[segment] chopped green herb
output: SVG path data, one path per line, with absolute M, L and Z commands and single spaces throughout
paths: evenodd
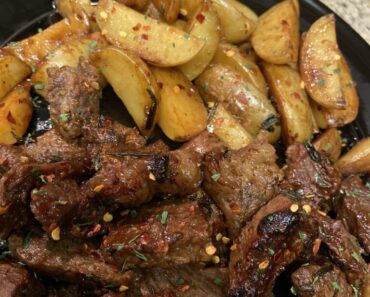
M 245 85 L 244 88 L 248 93 L 250 90 L 249 86 L 247 85 Z
M 21 48 L 18 44 L 17 42 L 12 42 L 8 44 L 10 45 L 9 46 L 12 48 L 17 49 L 21 49 Z
M 43 90 L 44 88 L 44 84 L 42 83 L 37 83 L 34 85 L 34 89 L 37 90 Z
M 348 88 L 352 88 L 353 87 L 353 83 L 351 82 L 347 83 L 345 86 Z
M 189 33 L 185 33 L 184 36 L 185 39 L 189 39 L 190 38 L 190 34 Z
M 98 44 L 99 43 L 95 40 L 94 40 L 90 42 L 89 45 L 89 49 L 96 49 L 96 48 Z
M 351 255 L 356 261 L 356 262 L 360 262 L 360 258 L 358 254 L 356 252 L 352 252 Z
M 290 289 L 290 291 L 293 295 L 297 295 L 297 294 L 296 290 L 294 286 L 293 285 Z
M 41 174 L 40 168 L 38 167 L 33 167 L 31 171 L 31 172 L 35 177 L 39 177 Z
M 142 236 L 142 233 L 141 233 L 139 234 L 138 234 L 132 238 L 129 242 L 129 244 L 135 241 L 140 237 Z
M 320 86 L 324 86 L 325 82 L 323 79 L 320 79 L 318 82 L 319 87 Z
M 272 220 L 273 222 L 273 217 L 274 216 L 271 215 L 267 216 L 267 220 L 271 222 Z
M 253 67 L 253 65 L 248 63 L 244 65 L 246 66 L 245 67 L 249 70 Z
M 185 284 L 185 279 L 181 278 L 178 278 L 175 283 L 177 285 L 175 286 L 180 286 Z
M 206 90 L 208 89 L 208 83 L 204 83 L 202 86 L 203 89 Z
M 38 33 L 44 32 L 43 31 L 43 29 L 41 28 L 39 28 L 37 29 Z
M 326 151 L 331 149 L 332 148 L 332 144 L 330 143 L 326 143 L 324 146 L 324 150 L 326 150 Z
M 55 202 L 55 204 L 60 205 L 65 205 L 69 202 L 67 201 L 59 200 Z
M 124 261 L 124 262 L 121 268 L 121 272 L 124 272 L 127 268 L 127 257 Z
M 358 297 L 359 295 L 359 291 L 357 287 L 353 285 L 351 285 L 351 287 L 354 293 L 354 297 Z
M 32 237 L 32 232 L 29 232 L 26 236 L 23 242 L 23 246 L 24 248 L 28 248 L 30 245 L 30 244 Z
M 126 244 L 120 243 L 122 244 L 113 244 L 112 246 L 116 251 L 120 251 L 124 249 L 125 245 Z
M 35 73 L 37 70 L 37 66 L 36 66 L 32 64 L 30 65 L 32 73 Z
M 41 101 L 39 96 L 37 96 L 33 98 L 30 98 L 33 106 L 35 108 L 40 108 L 40 104 L 43 102 Z
M 222 279 L 220 277 L 216 277 L 213 281 L 216 285 L 221 286 L 222 284 Z
M 299 237 L 301 240 L 305 240 L 306 236 L 307 235 L 303 232 L 299 231 L 298 235 L 299 233 Z
M 344 251 L 344 247 L 343 246 L 339 246 L 339 248 L 338 248 L 340 252 L 343 252 Z
M 268 254 L 271 256 L 275 255 L 275 251 L 271 248 L 268 248 Z
M 176 46 L 176 45 L 173 41 L 172 45 L 174 49 Z
M 138 251 L 134 249 L 133 251 L 134 251 L 136 257 L 140 259 L 140 260 L 147 261 L 147 258 L 144 256 L 146 255 L 144 255 Z
M 210 177 L 216 182 L 220 179 L 221 175 L 220 173 L 215 173 Z
M 335 281 L 334 281 L 330 284 L 332 284 L 332 286 L 334 289 L 335 290 L 339 292 L 343 292 L 343 290 L 339 284 Z
M 162 225 L 166 224 L 168 216 L 168 211 L 164 211 L 159 215 L 159 219 L 161 223 L 162 224 L 164 224 Z
M 60 121 L 64 122 L 68 122 L 70 119 L 70 115 L 66 113 L 62 113 L 64 114 L 60 114 L 59 117 Z
M 339 72 L 340 74 L 341 70 L 340 68 L 336 68 L 336 70 L 335 68 L 333 72 L 338 74 Z

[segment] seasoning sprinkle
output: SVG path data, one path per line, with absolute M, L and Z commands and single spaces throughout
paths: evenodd
M 127 33 L 124 31 L 120 31 L 119 34 L 121 37 L 127 37 Z
M 212 258 L 212 262 L 215 264 L 219 264 L 220 262 L 220 257 L 218 256 L 213 256 Z
M 124 292 L 128 290 L 130 288 L 124 285 L 121 285 L 119 288 L 119 292 Z
M 332 284 L 332 286 L 334 289 L 335 290 L 339 292 L 343 292 L 343 290 L 339 284 L 335 281 L 334 281 L 330 284 Z
M 181 90 L 179 86 L 176 85 L 176 87 L 175 85 L 173 89 L 175 94 L 179 94 Z
M 70 115 L 66 113 L 63 113 L 59 115 L 59 118 L 61 122 L 68 122 L 70 119 Z
M 113 221 L 113 215 L 110 213 L 108 212 L 104 214 L 103 219 L 104 222 L 108 223 Z
M 269 260 L 267 259 L 265 259 L 265 260 L 260 263 L 259 262 L 258 268 L 261 270 L 263 270 L 267 268 L 269 264 Z
M 297 204 L 292 204 L 290 207 L 290 211 L 294 213 L 298 211 L 299 209 L 299 205 Z
M 164 211 L 160 214 L 159 218 L 162 225 L 166 224 L 168 217 L 168 211 Z
M 224 244 L 228 244 L 230 242 L 230 238 L 224 236 L 222 237 L 222 241 Z
M 308 215 L 312 210 L 312 209 L 310 205 L 307 204 L 303 206 L 302 208 Z
M 317 210 L 317 213 L 320 215 L 325 217 L 326 216 L 328 215 L 324 212 L 320 210 Z
M 103 186 L 102 184 L 97 186 L 92 190 L 96 193 L 102 192 L 100 191 L 104 188 L 104 184 Z
M 104 19 L 108 18 L 108 14 L 104 11 L 100 12 L 101 19 L 102 18 Z
M 180 12 L 181 15 L 186 16 L 188 15 L 188 11 L 186 10 L 187 9 L 181 8 L 179 12 Z
M 21 163 L 27 163 L 29 160 L 29 158 L 25 156 L 21 156 L 20 159 Z
M 153 181 L 156 181 L 156 179 L 155 175 L 151 172 L 149 174 L 149 179 Z
M 207 254 L 207 255 L 211 256 L 215 254 L 217 250 L 215 246 L 211 245 L 208 245 L 205 249 L 205 250 Z
M 274 256 L 275 255 L 275 251 L 271 248 L 268 248 L 268 253 L 270 256 Z
M 221 175 L 220 173 L 215 173 L 210 177 L 216 182 L 220 179 Z
M 359 255 L 355 252 L 352 252 L 351 255 L 356 261 L 357 262 L 359 263 L 360 261 Z
M 231 251 L 235 251 L 237 248 L 237 244 L 233 244 L 230 248 Z
M 96 49 L 96 48 L 98 44 L 99 43 L 95 40 L 94 40 L 90 42 L 89 45 L 89 49 Z
M 34 89 L 37 90 L 43 90 L 44 88 L 44 84 L 42 83 L 37 83 L 34 85 Z
M 222 238 L 223 237 L 221 233 L 218 233 L 216 236 L 216 241 L 220 241 Z
M 229 57 L 233 57 L 235 54 L 236 53 L 232 50 L 227 50 L 226 52 L 226 56 Z
M 58 227 L 54 229 L 53 229 L 51 233 L 51 238 L 55 241 L 59 241 L 60 239 L 60 231 L 61 231 L 59 227 Z

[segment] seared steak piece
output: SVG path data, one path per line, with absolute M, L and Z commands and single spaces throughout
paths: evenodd
M 129 268 L 134 267 L 146 267 L 159 266 L 166 267 L 174 265 L 186 264 L 192 262 L 209 262 L 218 251 L 212 251 L 207 253 L 207 247 L 214 250 L 213 241 L 216 234 L 221 231 L 223 226 L 220 213 L 216 207 L 209 201 L 180 200 L 175 202 L 163 202 L 149 207 L 147 206 L 140 210 L 134 218 L 128 218 L 119 223 L 111 228 L 108 235 L 103 240 L 102 248 L 105 253 L 106 259 L 119 265 L 124 265 Z
M 274 149 L 267 141 L 265 135 L 261 135 L 259 138 L 248 146 L 237 151 L 230 151 L 225 154 L 215 153 L 208 154 L 205 159 L 204 172 L 205 176 L 204 183 L 204 189 L 214 200 L 224 213 L 230 233 L 234 236 L 237 236 L 241 228 L 251 217 L 257 210 L 275 196 L 278 190 L 278 184 L 282 178 L 282 174 L 279 168 L 276 164 L 277 157 Z
M 62 138 L 55 129 L 51 129 L 42 135 L 37 138 L 36 142 L 23 146 L 23 150 L 26 155 L 29 156 L 37 162 L 40 163 L 44 163 L 55 162 L 65 160 L 81 159 L 85 158 L 87 153 L 86 148 L 69 143 Z
M 66 180 L 57 180 L 42 186 L 37 190 L 33 191 L 31 195 L 31 205 L 30 203 L 31 210 L 35 217 L 42 225 L 43 229 L 47 232 L 49 232 L 65 223 L 70 224 L 76 214 L 79 214 L 87 203 L 87 197 L 79 186 L 75 180 L 68 179 Z
M 357 237 L 367 253 L 370 254 L 370 191 L 363 184 L 360 178 L 355 176 L 353 176 L 348 178 L 342 183 L 340 192 L 342 193 L 335 204 L 338 216 L 341 220 L 348 231 Z
M 63 137 L 68 140 L 72 140 L 82 136 L 83 128 L 84 123 L 99 116 L 99 100 L 101 96 L 101 89 L 99 83 L 99 71 L 94 67 L 81 58 L 78 67 L 64 66 L 60 68 L 57 67 L 48 69 L 49 87 L 48 85 L 47 96 L 49 103 L 50 116 L 54 126 Z
M 367 270 L 365 262 L 361 255 L 362 250 L 356 238 L 347 231 L 340 220 L 334 220 L 326 216 L 316 215 L 316 219 L 319 225 L 320 237 L 323 243 L 328 247 L 331 257 L 336 264 L 346 273 L 347 277 L 351 284 L 360 284 L 364 281 L 364 277 Z
M 84 283 L 85 285 L 100 284 L 104 286 L 108 285 L 118 288 L 122 285 L 128 286 L 132 276 L 132 271 L 121 272 L 119 267 L 105 263 L 100 256 L 99 251 L 86 243 L 75 240 L 63 239 L 59 241 L 54 241 L 50 239 L 45 235 L 32 234 L 25 244 L 25 239 L 16 235 L 12 235 L 9 239 L 9 248 L 13 256 L 24 263 L 29 267 L 48 277 L 51 277 L 77 284 Z
M 291 275 L 292 281 L 298 297 L 310 297 L 314 296 L 319 297 L 348 297 L 355 296 L 355 293 L 347 282 L 345 274 L 337 267 L 333 263 L 326 261 L 318 263 L 312 263 L 302 266 Z
M 30 273 L 23 267 L 19 265 L 7 263 L 0 263 L 0 297 L 41 297 L 45 292 L 44 286 Z
M 339 172 L 331 165 L 330 165 L 328 160 L 321 156 L 319 154 L 309 142 L 305 144 L 294 144 L 289 147 L 286 153 L 287 157 L 287 166 L 284 171 L 285 175 L 285 179 L 282 186 L 285 191 L 289 192 L 293 192 L 298 194 L 305 199 L 307 203 L 310 203 L 315 205 L 319 203 L 323 200 L 328 200 L 338 191 L 341 180 Z
M 285 267 L 306 253 L 310 254 L 313 247 L 313 240 L 318 237 L 315 226 L 310 216 L 296 212 L 291 212 L 292 201 L 284 196 L 277 196 L 259 210 L 241 231 L 239 236 L 234 243 L 236 249 L 231 252 L 229 267 L 230 269 L 230 285 L 229 296 L 270 296 L 275 279 L 280 273 L 284 271 Z
M 156 296 L 181 297 L 211 297 L 223 297 L 227 295 L 228 283 L 228 270 L 225 268 L 205 268 L 200 265 L 182 265 L 166 268 L 166 269 L 155 267 L 141 272 L 138 278 L 134 283 L 134 288 L 130 288 L 128 292 L 128 297 L 152 297 Z

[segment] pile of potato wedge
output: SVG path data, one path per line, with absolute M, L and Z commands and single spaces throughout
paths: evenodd
M 101 88 L 110 85 L 122 101 L 143 135 L 149 137 L 157 123 L 169 139 L 176 141 L 187 141 L 206 129 L 219 137 L 232 149 L 239 149 L 247 145 L 263 130 L 267 131 L 269 142 L 274 143 L 281 138 L 286 146 L 296 142 L 312 141 L 316 149 L 333 161 L 344 174 L 370 172 L 370 139 L 363 140 L 352 150 L 342 157 L 341 127 L 355 120 L 359 107 L 359 100 L 349 67 L 337 44 L 334 15 L 326 15 L 314 22 L 307 33 L 300 34 L 300 6 L 298 0 L 285 0 L 279 2 L 259 16 L 242 2 L 234 0 L 101 0 L 97 3 L 86 0 L 56 0 L 57 9 L 64 19 L 24 40 L 12 43 L 0 50 L 0 143 L 13 144 L 25 133 L 32 117 L 32 105 L 29 100 L 31 87 L 46 100 L 48 83 L 47 69 L 51 67 L 76 66 L 82 55 L 101 71 Z

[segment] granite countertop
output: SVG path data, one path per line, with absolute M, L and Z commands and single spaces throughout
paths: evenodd
M 337 14 L 342 18 L 349 24 L 370 44 L 370 0 L 319 0 L 333 10 Z

